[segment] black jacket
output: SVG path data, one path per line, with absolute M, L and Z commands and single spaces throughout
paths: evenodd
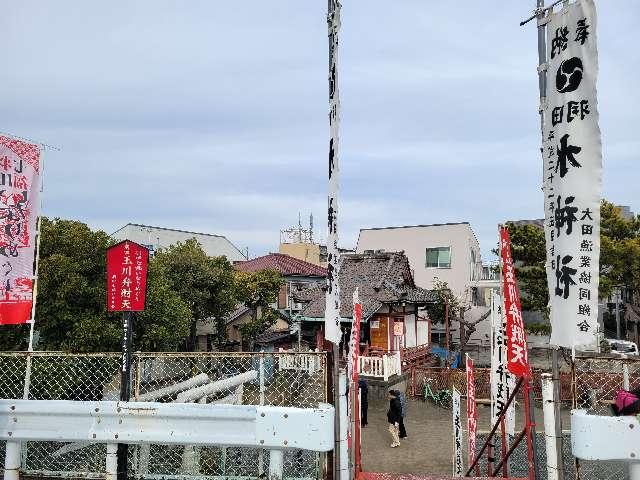
M 402 421 L 402 412 L 400 400 L 396 397 L 390 401 L 390 405 L 389 409 L 387 413 L 387 419 L 390 424 L 399 423 Z

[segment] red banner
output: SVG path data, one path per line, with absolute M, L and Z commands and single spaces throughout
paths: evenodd
M 0 135 L 0 292 L 0 325 L 27 323 L 31 318 L 32 310 L 35 248 L 37 219 L 39 212 L 40 170 L 40 151 L 38 146 L 8 137 Z
M 349 351 L 349 363 L 350 367 L 349 380 L 358 383 L 358 361 L 359 355 L 360 335 L 362 315 L 362 306 L 358 297 L 358 289 L 356 288 L 353 297 L 353 319 Z
M 507 352 L 508 366 L 508 370 L 515 375 L 529 377 L 530 373 L 526 335 L 523 322 L 519 292 L 516 281 L 515 269 L 513 263 L 511 252 L 510 238 L 508 230 L 504 227 L 500 227 L 500 241 L 502 263 L 504 310 L 506 317 Z
M 141 311 L 145 309 L 147 275 L 149 252 L 147 248 L 134 242 L 126 240 L 111 247 L 107 250 L 107 311 Z
M 466 354 L 466 369 L 467 391 L 467 416 L 468 438 L 468 465 L 471 466 L 475 459 L 477 424 L 477 413 L 475 393 L 474 365 L 472 359 Z

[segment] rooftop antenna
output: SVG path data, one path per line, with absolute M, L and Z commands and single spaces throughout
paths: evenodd
M 314 225 L 313 220 L 313 213 L 310 213 L 309 226 L 309 241 L 312 245 L 314 243 L 313 238 L 313 229 Z

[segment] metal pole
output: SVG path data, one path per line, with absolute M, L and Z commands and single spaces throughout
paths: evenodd
M 123 312 L 123 326 L 122 349 L 121 370 L 120 401 L 129 402 L 131 395 L 132 374 L 131 370 L 132 360 L 132 345 L 133 323 L 133 314 L 129 311 Z M 119 443 L 117 453 L 117 474 L 118 480 L 127 480 L 127 468 L 128 444 Z
M 616 337 L 618 340 L 622 339 L 621 323 L 620 318 L 620 311 L 619 307 L 620 301 L 620 291 L 617 287 L 616 292 L 615 312 L 616 326 Z
M 333 344 L 333 367 L 332 372 L 333 394 L 333 399 L 335 412 L 334 423 L 334 451 L 333 455 L 334 469 L 334 480 L 339 480 L 340 478 L 341 467 L 340 462 L 340 398 L 339 375 L 339 347 L 337 344 Z
M 541 376 L 543 403 L 544 430 L 545 434 L 545 444 L 547 455 L 547 476 L 548 480 L 558 480 L 558 471 L 562 468 L 559 464 L 559 459 L 556 455 L 556 443 L 557 439 L 555 435 L 555 419 L 554 396 L 554 387 L 551 375 L 546 373 Z
M 552 10 L 544 10 L 544 0 L 536 0 L 537 14 L 537 21 L 538 67 L 539 95 L 540 105 L 539 109 L 541 136 L 542 141 L 544 141 L 544 110 L 546 103 L 547 77 L 547 64 L 546 25 L 543 21 L 547 13 Z M 552 371 L 553 393 L 554 421 L 554 435 L 556 439 L 555 446 L 556 463 L 559 467 L 557 470 L 557 480 L 564 480 L 564 474 L 562 460 L 563 443 L 562 432 L 561 401 L 561 395 L 558 350 L 557 347 L 552 349 Z M 543 181 L 544 179 L 544 168 L 543 170 Z M 551 7 L 557 3 L 556 1 Z
M 535 402 L 531 385 L 530 379 L 526 379 L 524 383 L 524 398 L 526 421 L 526 431 L 528 451 L 529 480 L 537 480 L 540 478 L 537 454 L 537 440 L 535 418 Z

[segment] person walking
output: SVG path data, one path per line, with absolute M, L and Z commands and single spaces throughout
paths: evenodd
M 368 407 L 368 385 L 365 379 L 359 379 L 360 404 L 361 410 L 361 427 L 366 427 L 368 423 L 367 419 Z
M 389 390 L 389 409 L 387 413 L 387 417 L 389 425 L 389 430 L 392 438 L 391 449 L 400 446 L 399 433 L 399 427 L 402 417 L 401 403 L 394 390 Z
M 405 427 L 404 423 L 404 419 L 406 416 L 406 398 L 404 394 L 398 390 L 394 390 L 395 394 L 399 401 L 401 406 L 401 416 L 399 424 L 399 439 L 406 439 L 408 436 Z

